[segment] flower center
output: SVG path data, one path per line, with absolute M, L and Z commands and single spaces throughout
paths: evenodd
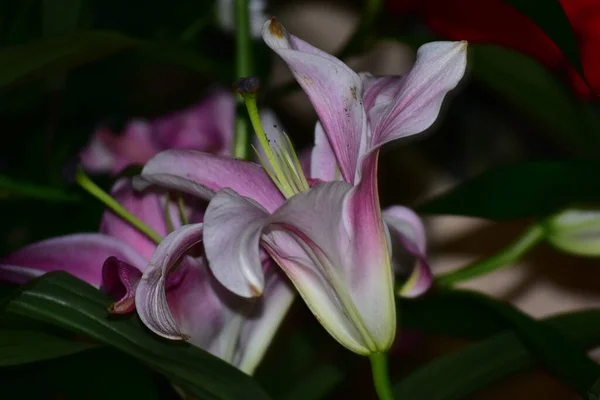
M 249 78 L 238 84 L 238 90 L 244 100 L 251 122 L 256 134 L 261 152 L 253 146 L 259 160 L 274 183 L 285 197 L 289 198 L 301 192 L 309 190 L 309 186 L 296 153 L 290 140 L 288 135 L 275 129 L 274 132 L 275 137 L 269 138 L 266 133 L 261 123 L 256 102 L 256 91 L 258 87 L 258 82 L 256 78 Z

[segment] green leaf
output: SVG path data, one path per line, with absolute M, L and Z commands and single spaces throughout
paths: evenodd
M 49 273 L 25 286 L 13 297 L 6 301 L 3 308 L 7 313 L 29 318 L 61 327 L 86 336 L 98 342 L 110 345 L 134 357 L 163 374 L 192 394 L 203 399 L 253 399 L 260 400 L 269 398 L 251 378 L 234 367 L 204 351 L 187 343 L 176 343 L 162 339 L 151 333 L 134 317 L 109 316 L 106 310 L 112 301 L 110 298 L 96 289 L 64 272 Z
M 547 161 L 545 162 L 531 162 L 511 164 L 493 168 L 474 178 L 462 183 L 445 193 L 416 207 L 419 212 L 427 214 L 444 214 L 480 217 L 496 220 L 505 220 L 530 217 L 544 217 L 568 205 L 600 202 L 600 182 L 595 173 L 600 169 L 600 161 Z
M 507 328 L 512 330 L 520 342 L 551 372 L 563 380 L 583 396 L 591 392 L 600 377 L 600 367 L 593 361 L 577 346 L 567 339 L 564 332 L 549 325 L 538 322 L 507 304 L 474 292 L 454 290 L 449 292 L 444 296 L 466 303 L 470 303 L 486 311 L 491 315 L 502 320 Z M 502 350 L 501 354 L 497 356 L 483 353 L 501 366 L 515 363 L 515 357 L 522 359 L 522 355 L 508 352 L 501 339 L 501 347 L 496 339 L 492 338 L 493 346 Z M 584 314 L 589 319 L 584 322 L 574 322 L 572 318 L 568 322 L 587 333 L 585 338 L 589 338 L 590 320 L 599 321 L 600 311 L 593 314 Z M 492 372 L 479 367 L 480 363 L 471 363 L 470 366 L 478 365 L 477 372 L 484 376 L 476 375 L 477 380 L 489 377 L 499 367 L 495 364 L 488 367 Z M 600 343 L 600 329 L 592 329 L 595 337 Z M 430 398 L 430 396 L 412 394 L 409 398 Z M 514 343 L 505 345 L 514 347 Z
M 148 368 L 133 358 L 114 349 L 105 347 L 48 362 L 42 362 L 18 368 L 8 368 L 0 369 L 0 382 L 3 398 L 14 399 L 20 398 L 25 399 L 102 400 L 106 399 L 117 400 L 128 400 L 133 399 L 156 400 L 160 399 L 157 382 Z
M 7 198 L 29 198 L 57 202 L 73 202 L 79 200 L 79 196 L 73 193 L 69 193 L 57 188 L 47 187 L 20 181 L 16 181 L 4 176 L 0 176 L 0 199 Z
M 42 23 L 44 36 L 48 37 L 68 33 L 73 31 L 77 28 L 81 11 L 83 7 L 82 0 L 42 0 Z
M 140 40 L 114 32 L 94 31 L 87 31 L 69 35 L 44 39 L 30 44 L 8 47 L 0 50 L 0 88 L 19 84 L 35 78 L 49 76 L 123 52 L 135 50 L 138 56 L 167 64 L 180 66 L 201 74 L 230 79 L 231 75 L 231 67 L 215 62 L 206 57 L 176 44 L 164 44 Z
M 502 332 L 478 343 L 473 344 L 435 360 L 414 372 L 395 386 L 394 393 L 397 399 L 420 398 L 431 400 L 462 400 L 492 384 L 517 373 L 535 367 L 535 358 L 515 332 Z M 544 319 L 543 324 L 555 329 L 583 349 L 588 349 L 600 345 L 600 310 L 578 312 Z
M 569 385 L 584 398 L 597 399 L 600 394 L 600 387 L 596 387 L 600 381 L 600 366 L 594 361 L 579 347 L 554 328 L 545 326 L 507 303 L 502 302 L 475 292 L 465 291 L 460 291 L 464 297 L 470 298 L 488 308 L 489 311 L 504 319 L 517 334 L 519 338 L 544 366 L 549 371 Z
M 407 329 L 431 335 L 469 339 L 474 340 L 485 339 L 506 329 L 506 323 L 499 317 L 491 313 L 477 302 L 459 295 L 455 291 L 443 290 L 431 290 L 424 296 L 413 299 L 399 299 L 398 304 L 398 325 L 403 330 Z
M 326 398 L 335 387 L 341 383 L 344 378 L 345 373 L 340 369 L 332 365 L 325 364 L 316 368 L 309 374 L 297 382 L 287 395 L 283 396 L 281 400 L 317 400 Z
M 487 45 L 474 45 L 469 47 L 469 62 L 472 76 L 494 90 L 510 104 L 516 108 L 554 142 L 555 146 L 579 155 L 594 156 L 600 154 L 600 121 L 596 113 L 592 112 L 592 105 L 581 101 L 574 96 L 571 89 L 553 73 L 529 56 L 499 46 Z
M 0 88 L 16 84 L 36 77 L 40 77 L 46 74 L 52 74 L 92 62 L 141 45 L 140 41 L 117 33 L 105 32 L 79 32 L 75 35 L 49 38 L 37 41 L 30 44 L 8 47 L 0 50 Z
M 548 37 L 553 41 L 580 74 L 583 78 L 585 76 L 578 48 L 578 44 L 569 21 L 559 1 L 557 0 L 503 0 L 509 4 L 526 16 L 545 32 Z
M 0 332 L 0 367 L 11 366 L 23 364 L 65 356 L 92 349 L 98 346 L 90 343 L 78 342 L 47 333 L 30 330 L 8 329 L 2 329 Z

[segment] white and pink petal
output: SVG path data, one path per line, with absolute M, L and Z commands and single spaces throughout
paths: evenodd
M 147 260 L 134 249 L 116 238 L 107 235 L 95 233 L 84 233 L 53 238 L 29 245 L 15 252 L 0 260 L 0 280 L 22 284 L 33 278 L 52 271 L 65 271 L 96 287 L 100 287 L 102 283 L 102 269 L 104 261 L 109 257 L 114 256 L 141 270 L 146 264 Z
M 383 218 L 390 230 L 392 241 L 396 241 L 412 256 L 415 261 L 410 271 L 409 277 L 399 289 L 399 293 L 404 297 L 416 297 L 422 294 L 428 290 L 433 282 L 433 276 L 427 260 L 426 253 L 427 250 L 425 229 L 421 220 L 411 209 L 401 206 L 393 206 L 383 210 Z M 394 254 L 393 258 L 396 265 L 396 269 L 400 269 L 399 260 L 401 258 Z

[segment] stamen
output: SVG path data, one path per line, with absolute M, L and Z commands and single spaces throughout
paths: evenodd
M 294 150 L 290 139 L 286 134 L 276 131 L 278 136 L 277 140 L 280 144 L 273 143 L 272 144 L 263 128 L 260 119 L 256 101 L 256 93 L 258 89 L 258 81 L 255 77 L 238 80 L 237 86 L 238 92 L 242 95 L 252 124 L 258 139 L 259 145 L 263 152 L 264 157 L 254 148 L 258 158 L 273 182 L 285 197 L 289 198 L 301 192 L 308 190 L 309 186 L 302 170 L 300 162 Z
M 153 241 L 158 244 L 162 241 L 162 237 L 155 231 L 138 218 L 132 214 L 119 203 L 114 198 L 97 186 L 94 182 L 90 180 L 81 167 L 77 169 L 75 176 L 75 182 L 90 194 L 104 204 L 108 208 L 124 220 L 144 234 Z
M 188 225 L 189 223 L 188 216 L 187 218 L 183 196 L 180 192 L 178 195 L 178 205 L 180 217 L 182 225 Z

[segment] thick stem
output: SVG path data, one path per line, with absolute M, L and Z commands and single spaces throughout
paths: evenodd
M 250 30 L 249 7 L 248 0 L 235 0 L 236 43 L 235 41 L 236 57 L 236 78 L 240 78 L 249 77 L 253 72 L 253 65 L 251 48 L 252 46 Z M 250 141 L 249 126 L 245 113 L 244 107 L 238 107 L 236 115 L 235 132 L 233 155 L 237 158 L 242 159 L 248 159 L 249 155 L 249 145 Z M 241 98 L 237 103 L 241 105 Z
M 369 356 L 371 363 L 374 385 L 378 396 L 380 400 L 393 400 L 393 395 L 389 379 L 386 353 L 374 353 Z
M 444 286 L 450 286 L 459 282 L 472 279 L 487 274 L 503 267 L 514 263 L 544 238 L 544 229 L 541 225 L 535 224 L 529 228 L 516 240 L 507 247 L 490 257 L 476 262 L 458 270 L 436 277 L 436 282 Z
M 76 173 L 75 181 L 85 190 L 104 204 L 112 211 L 121 218 L 140 231 L 157 244 L 159 244 L 162 240 L 162 236 L 155 231 L 138 218 L 132 214 L 113 198 L 99 187 L 92 181 L 89 178 L 81 168 L 79 168 Z

